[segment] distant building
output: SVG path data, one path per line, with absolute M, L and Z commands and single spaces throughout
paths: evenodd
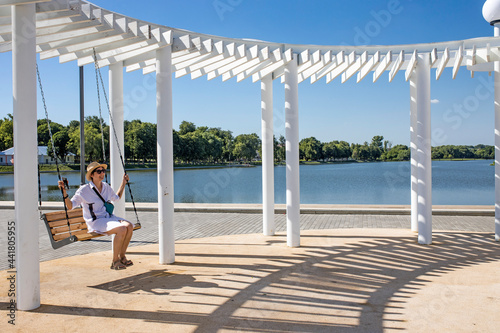
M 55 164 L 55 159 L 48 155 L 48 146 L 38 146 L 38 164 Z M 13 147 L 0 152 L 0 165 L 13 165 L 14 157 L 14 149 Z M 64 163 L 74 163 L 75 159 L 75 155 L 69 152 L 65 159 Z

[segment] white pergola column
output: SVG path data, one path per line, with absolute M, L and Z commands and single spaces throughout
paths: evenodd
M 285 110 L 286 154 L 286 205 L 287 227 L 287 245 L 291 247 L 296 247 L 300 246 L 300 184 L 299 161 L 299 127 L 298 104 L 298 70 L 297 57 L 294 53 L 292 60 L 285 67 Z
M 117 191 L 123 179 L 123 170 L 120 153 L 124 154 L 124 111 L 123 88 L 123 62 L 117 62 L 109 66 L 110 105 L 111 117 L 109 121 L 110 129 L 110 173 L 109 175 L 111 186 L 115 191 Z M 113 203 L 115 207 L 114 214 L 118 216 L 125 217 L 125 192 L 120 200 Z
M 500 242 L 500 62 L 495 60 L 494 65 L 494 94 L 495 116 L 495 240 Z M 500 36 L 500 25 L 498 24 L 494 26 L 494 33 L 495 37 Z
M 432 244 L 432 179 L 431 142 L 431 109 L 430 86 L 430 58 L 429 54 L 424 54 L 419 56 L 415 72 L 417 84 L 417 103 L 416 107 L 417 111 L 417 150 L 416 154 L 417 158 L 417 174 L 418 184 L 417 188 L 418 194 L 418 243 L 423 244 Z
M 17 306 L 18 310 L 33 310 L 40 306 L 39 230 L 39 216 L 37 210 L 37 198 L 38 192 L 37 183 L 37 142 L 36 71 L 36 49 L 35 4 L 12 5 L 12 57 L 13 79 L 13 115 L 14 137 L 14 174 L 15 224 L 16 242 L 15 246 L 16 258 L 16 288 Z M 1 284 L 8 286 L 5 281 Z
M 169 264 L 175 262 L 174 210 L 174 182 L 173 169 L 174 165 L 173 160 L 173 117 L 172 94 L 172 71 L 171 67 L 172 59 L 172 53 L 171 46 L 167 46 L 157 51 L 156 69 L 157 99 L 157 158 L 158 188 L 158 215 L 159 237 L 159 264 Z
M 417 175 L 418 171 L 417 154 L 417 88 L 418 82 L 417 80 L 418 76 L 415 72 L 410 79 L 410 133 L 411 169 L 411 231 L 418 232 L 418 194 L 417 190 L 418 184 L 418 180 Z
M 273 84 L 272 75 L 268 75 L 261 80 L 261 105 L 262 119 L 261 123 L 262 129 L 262 182 L 263 204 L 263 233 L 267 236 L 271 236 L 275 234 L 274 205 L 274 150 L 273 127 Z

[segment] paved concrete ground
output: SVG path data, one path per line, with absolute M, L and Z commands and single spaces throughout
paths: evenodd
M 417 245 L 415 233 L 409 231 L 410 215 L 301 214 L 301 248 L 286 247 L 285 215 L 276 213 L 277 235 L 269 238 L 261 234 L 262 218 L 260 214 L 178 212 L 174 214 L 176 238 L 176 264 L 158 266 L 157 219 L 156 212 L 139 212 L 143 228 L 135 233 L 128 257 L 136 264 L 122 271 L 110 271 L 110 240 L 105 238 L 69 245 L 59 250 L 52 250 L 42 223 L 36 220 L 40 229 L 42 307 L 33 311 L 16 313 L 17 326 L 7 324 L 7 270 L 0 273 L 0 332 L 87 332 L 92 328 L 112 332 L 393 332 L 404 330 L 414 332 L 495 332 L 499 326 L 500 282 L 497 277 L 500 270 L 500 244 L 493 241 L 494 219 L 490 216 L 433 216 L 433 246 Z M 5 248 L 5 223 L 13 218 L 14 210 L 0 210 L 0 248 Z
M 175 238 L 177 240 L 228 235 L 262 233 L 262 215 L 253 213 L 214 213 L 174 212 Z M 379 214 L 365 214 L 356 215 L 352 209 L 349 214 L 301 214 L 301 230 L 320 229 L 359 228 L 387 228 L 410 229 L 410 215 L 386 215 L 387 210 L 379 208 Z M 45 261 L 70 256 L 111 250 L 111 237 L 103 237 L 86 242 L 80 242 L 66 246 L 57 250 L 52 249 L 44 224 L 40 221 L 33 221 L 39 227 L 40 243 L 40 260 Z M 444 230 L 494 232 L 494 218 L 489 216 L 457 216 L 435 215 L 433 219 L 433 230 Z M 138 214 L 143 228 L 135 232 L 130 247 L 158 243 L 158 226 L 157 213 L 153 211 L 139 211 Z M 6 248 L 7 235 L 6 230 L 8 221 L 14 221 L 14 209 L 0 209 L 0 248 Z M 275 214 L 276 232 L 286 231 L 286 214 Z M 0 270 L 7 269 L 7 256 L 0 256 Z M 135 222 L 135 214 L 131 211 L 127 211 L 127 218 Z M 460 210 L 464 208 L 456 207 Z

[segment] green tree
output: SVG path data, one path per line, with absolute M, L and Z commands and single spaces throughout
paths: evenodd
M 184 135 L 188 133 L 196 131 L 196 127 L 194 123 L 185 121 L 182 121 L 179 127 L 179 133 L 180 135 Z
M 206 142 L 201 133 L 196 131 L 194 132 L 189 132 L 183 135 L 180 135 L 181 147 L 181 151 L 180 155 L 181 159 L 188 162 L 204 160 L 206 157 Z
M 222 141 L 222 152 L 220 156 L 220 157 L 213 156 L 215 160 L 219 159 L 223 159 L 227 161 L 231 160 L 232 158 L 233 143 L 234 139 L 231 131 L 223 130 L 220 128 L 209 128 L 208 132 L 213 134 Z
M 41 146 L 48 146 L 50 140 L 49 127 L 46 120 L 42 120 L 38 126 L 37 129 L 38 145 Z M 53 122 L 49 120 L 50 126 L 50 132 L 54 135 L 60 131 L 64 129 L 64 126 L 58 123 Z
M 256 157 L 256 155 L 261 143 L 260 138 L 254 133 L 250 134 L 244 134 L 238 135 L 235 139 L 233 151 L 234 156 L 249 161 Z
M 475 156 L 476 158 L 487 159 L 494 159 L 495 157 L 495 147 L 493 146 L 487 146 L 481 145 L 484 147 L 482 147 L 477 150 L 476 149 Z
M 13 118 L 12 114 L 8 114 L 8 117 L 6 117 L 2 120 L 0 120 L 0 151 L 6 150 L 7 149 L 13 147 L 14 143 L 13 136 Z
M 299 143 L 299 153 L 301 158 L 305 158 L 307 160 L 317 160 L 322 158 L 322 146 L 321 142 L 314 137 L 309 137 L 311 138 L 302 139 Z
M 323 144 L 322 148 L 323 156 L 324 158 L 329 160 L 332 159 L 334 160 L 339 157 L 339 153 L 337 143 L 338 145 L 338 141 L 331 141 L 333 142 L 325 143 Z
M 276 160 L 278 161 L 282 161 L 286 159 L 286 140 L 284 136 L 280 135 L 279 139 L 274 138 L 275 141 L 274 146 L 274 155 Z
M 67 129 L 62 129 L 53 135 L 54 145 L 55 145 L 55 149 L 57 156 L 60 160 L 64 162 L 68 153 L 69 153 L 68 148 L 68 144 L 70 140 Z M 53 154 L 52 142 L 50 140 L 48 143 L 48 150 L 50 155 L 52 156 Z
M 219 138 L 214 132 L 209 131 L 201 133 L 201 134 L 205 142 L 205 156 L 208 160 L 212 162 L 217 161 L 221 159 L 223 155 L 223 148 L 224 144 L 223 139 Z

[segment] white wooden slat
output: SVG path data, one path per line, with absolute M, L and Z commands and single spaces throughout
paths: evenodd
M 117 62 L 124 61 L 128 59 L 139 55 L 145 53 L 158 49 L 164 46 L 159 43 L 154 44 L 146 46 L 132 51 L 119 54 L 115 56 L 109 57 L 98 61 L 99 67 L 103 67 Z M 78 60 L 79 67 L 84 65 L 88 64 L 85 57 Z
M 222 54 L 217 54 L 214 50 L 211 54 L 211 57 L 202 60 L 194 63 L 193 64 L 178 70 L 175 73 L 175 77 L 178 78 L 191 73 L 199 70 L 205 66 L 206 66 L 224 59 L 224 55 Z
M 245 57 L 243 57 L 226 65 L 216 69 L 217 70 L 212 71 L 207 74 L 207 79 L 210 80 L 222 75 L 227 72 L 247 62 L 249 60 Z
M 344 83 L 361 69 L 361 67 L 365 65 L 367 63 L 368 59 L 368 54 L 366 50 L 364 53 L 355 60 L 353 64 L 346 69 L 342 74 L 341 84 L 342 83 Z
M 392 51 L 388 51 L 384 58 L 377 67 L 374 71 L 373 78 L 373 82 L 375 83 L 388 68 L 392 62 Z
M 370 59 L 361 69 L 358 73 L 357 76 L 357 83 L 361 82 L 380 62 L 380 51 L 377 51 Z
M 112 31 L 103 33 L 95 34 L 69 40 L 58 41 L 44 44 L 39 44 L 36 51 L 40 53 L 40 59 L 47 59 L 67 54 L 99 47 L 104 46 L 110 48 L 115 46 L 120 47 L 124 46 L 130 43 L 138 42 L 140 38 L 135 37 L 131 34 L 123 34 Z
M 152 28 L 151 31 L 151 37 L 158 42 L 164 43 L 167 45 L 173 44 L 174 41 L 173 32 L 171 29 L 168 29 L 160 27 L 161 28 Z
M 202 41 L 203 48 L 208 52 L 212 52 L 213 48 L 213 40 L 211 39 L 206 39 Z
M 156 63 L 156 58 L 152 59 L 150 59 L 132 64 L 125 67 L 127 73 L 128 72 L 132 72 L 136 70 L 142 69 L 152 65 L 155 65 Z
M 471 67 L 476 65 L 477 61 L 477 54 L 476 45 L 473 45 L 473 47 L 471 51 L 470 50 L 470 55 L 469 57 L 467 67 L 471 66 Z M 470 71 L 471 75 L 471 78 L 474 78 L 474 71 L 472 70 Z
M 321 59 L 322 59 L 320 50 L 316 50 L 316 51 L 312 53 L 311 58 L 312 63 L 313 65 L 321 61 Z
M 117 14 L 115 14 L 114 17 L 114 28 L 124 33 L 127 33 L 128 31 L 128 18 L 126 17 L 121 16 Z
M 97 45 L 95 47 L 98 58 L 100 60 L 104 59 L 110 56 L 114 56 L 120 53 L 128 52 L 137 49 L 156 43 L 152 40 L 145 40 L 136 36 L 134 40 L 130 39 L 124 40 L 119 40 L 113 43 L 109 43 L 101 46 Z M 59 58 L 59 62 L 63 63 L 87 57 L 93 57 L 94 53 L 94 47 L 89 47 L 84 50 L 78 51 L 72 53 L 62 54 Z
M 139 22 L 135 20 L 129 20 L 127 27 L 129 32 L 133 33 L 136 36 L 140 35 L 139 34 Z
M 431 67 L 434 66 L 434 65 L 438 59 L 438 56 L 437 49 L 435 48 L 431 51 L 430 55 L 431 59 L 430 63 Z
M 304 70 L 301 70 L 298 75 L 298 82 L 300 83 L 312 76 L 315 73 L 325 66 L 325 64 L 321 61 L 309 67 Z
M 80 23 L 87 23 L 92 21 L 92 19 L 84 16 L 75 15 L 73 12 L 68 12 L 72 14 L 70 16 L 54 17 L 56 18 L 41 20 L 43 19 L 37 19 L 36 23 L 37 29 L 47 28 L 54 27 L 70 25 Z
M 283 57 L 282 53 L 281 48 L 275 48 L 271 53 L 271 57 L 272 57 L 274 61 L 279 61 L 283 59 Z
M 144 63 L 150 61 L 148 60 L 152 60 L 156 61 L 157 51 L 158 50 L 154 50 L 144 53 L 140 54 L 134 57 L 130 57 L 123 61 L 123 67 L 129 67 L 138 63 Z
M 299 59 L 298 65 L 300 66 L 302 64 L 309 62 L 310 58 L 309 50 L 304 50 L 299 54 L 298 61 Z
M 204 51 L 198 51 L 193 53 L 189 53 L 180 57 L 174 58 L 172 60 L 172 66 L 174 71 L 176 71 L 187 67 L 199 62 L 210 58 L 211 57 L 215 56 L 215 54 L 202 50 Z
M 216 41 L 218 42 L 214 42 L 213 46 L 214 46 L 215 51 L 219 54 L 223 54 L 225 50 L 224 49 L 224 42 L 222 41 Z
M 143 69 L 143 75 L 147 75 L 153 73 L 157 72 L 156 71 L 156 61 L 154 65 L 151 65 L 144 68 Z
M 273 73 L 275 71 L 282 67 L 284 67 L 287 63 L 285 57 L 281 60 L 273 63 L 263 69 L 252 75 L 252 80 L 254 83 Z
M 337 77 L 340 75 L 356 61 L 356 53 L 357 52 L 353 51 L 346 57 L 348 61 L 344 61 L 344 62 L 326 75 L 326 83 L 330 83 L 331 82 Z
M 46 36 L 57 35 L 65 33 L 69 33 L 83 29 L 102 26 L 102 24 L 98 21 L 82 21 L 84 22 L 79 22 L 72 24 L 64 25 L 60 25 L 52 27 L 51 26 L 44 28 L 37 29 L 37 38 L 42 36 Z
M 139 36 L 142 37 L 149 39 L 153 38 L 152 37 L 151 31 L 152 29 L 151 25 L 147 24 L 141 24 L 143 25 L 139 25 Z
M 389 82 L 392 82 L 394 78 L 402 66 L 404 62 L 405 53 L 404 50 L 402 50 L 399 55 L 393 67 L 389 73 Z
M 189 70 L 192 71 L 197 70 L 206 66 L 208 66 L 224 59 L 224 55 L 222 54 L 216 54 L 215 50 L 214 52 L 211 53 L 215 55 L 214 56 L 205 60 L 201 61 L 200 61 L 189 66 Z
M 222 75 L 222 81 L 226 81 L 251 68 L 252 68 L 262 62 L 261 58 L 256 57 L 251 60 L 235 68 L 230 70 Z
M 174 35 L 172 50 L 174 52 L 191 48 L 191 37 L 189 34 L 185 34 L 176 38 Z
M 114 32 L 111 28 L 101 25 L 100 26 L 90 27 L 67 32 L 37 37 L 37 44 L 45 44 L 64 40 L 73 39 L 85 36 L 107 32 Z
M 187 50 L 183 52 L 178 52 L 173 54 L 172 57 L 172 64 L 175 68 L 177 66 L 174 66 L 189 60 L 195 59 L 201 56 L 202 55 L 209 53 L 203 50 L 199 51 L 190 51 Z M 190 64 L 195 63 L 194 61 Z M 176 55 L 175 58 L 173 55 Z
M 259 53 L 259 47 L 256 45 L 255 45 L 248 48 L 247 51 L 249 54 L 251 59 L 258 57 Z M 246 48 L 246 45 L 245 46 Z
M 467 58 L 466 56 L 467 61 L 466 65 L 469 66 L 473 66 L 477 64 L 477 52 L 476 45 L 473 45 L 473 48 L 468 50 L 467 51 Z
M 327 51 L 323 56 L 319 50 L 318 49 L 318 51 L 314 52 L 312 56 L 312 59 L 309 64 L 311 65 L 304 68 L 299 67 L 298 74 L 298 82 L 300 83 L 312 76 L 315 73 L 324 67 L 331 62 L 331 51 Z
M 336 54 L 338 55 L 332 56 L 332 62 L 327 65 L 318 71 L 318 72 L 311 75 L 311 84 L 316 82 L 323 77 L 333 70 L 338 66 L 342 65 L 345 61 L 345 53 L 343 50 Z
M 258 64 L 252 67 L 237 75 L 237 82 L 240 82 L 250 77 L 254 74 L 263 69 L 274 62 L 270 59 L 268 59 L 258 63 Z
M 269 57 L 269 47 L 266 46 L 259 50 L 260 54 L 259 56 L 264 60 L 267 60 Z
M 12 42 L 3 42 L 5 43 L 0 43 L 0 53 L 8 52 L 12 51 Z
M 226 43 L 225 46 L 225 51 L 227 55 L 231 57 L 235 55 L 235 43 Z
M 439 79 L 445 68 L 447 64 L 450 59 L 450 55 L 449 50 L 447 47 L 444 51 L 440 61 L 438 67 L 436 71 L 436 80 L 440 80 Z
M 21 5 L 27 3 L 27 1 L 25 0 L 9 0 L 9 1 L 2 3 L 0 3 L 0 6 L 6 6 Z M 38 0 L 41 2 L 48 2 L 52 0 L 50 0 Z
M 463 57 L 463 46 L 460 46 L 455 55 L 455 60 L 452 73 L 452 79 L 455 79 L 458 73 L 458 69 L 459 70 L 462 63 Z
M 74 6 L 78 5 L 81 1 L 73 0 L 55 0 L 49 1 L 41 0 L 44 2 L 40 2 L 36 4 L 36 11 L 39 12 L 50 12 L 54 11 L 67 10 Z
M 202 40 L 201 37 L 197 36 L 199 37 L 193 37 L 191 40 L 192 45 L 195 49 L 199 51 L 200 50 L 203 48 Z M 192 51 L 195 52 L 197 51 Z
M 191 79 L 196 79 L 207 74 L 212 71 L 217 69 L 218 68 L 228 64 L 236 60 L 236 56 L 230 56 L 212 64 L 204 67 L 192 72 L 191 75 Z
M 321 68 L 316 72 L 310 75 L 310 83 L 312 84 L 316 82 L 326 75 L 331 71 L 338 66 L 338 64 L 336 60 L 334 60 L 332 61 Z
M 245 44 L 241 44 L 236 47 L 236 56 L 237 58 L 241 58 L 246 56 L 246 46 Z
M 415 50 L 414 51 L 411 58 L 407 68 L 405 72 L 405 80 L 408 81 L 411 77 L 416 66 L 417 66 L 418 58 L 418 52 L 419 51 Z
M 303 72 L 307 70 L 314 65 L 322 61 L 322 57 L 321 52 L 318 50 L 313 53 L 310 56 L 308 61 L 303 63 L 302 64 L 298 66 L 298 73 L 300 77 L 302 73 Z M 304 80 L 305 78 L 301 79 L 299 79 L 300 82 Z M 306 78 L 310 76 L 311 75 L 307 76 L 306 77 Z M 331 55 L 331 51 L 329 51 L 330 53 Z M 318 68 L 318 66 L 315 67 Z

